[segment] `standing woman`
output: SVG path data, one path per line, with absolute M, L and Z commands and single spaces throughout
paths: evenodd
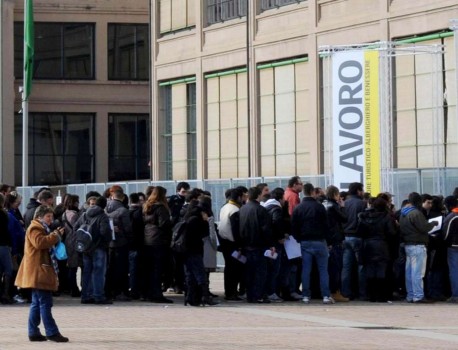
M 30 341 L 44 341 L 48 340 L 56 342 L 68 342 L 68 338 L 61 335 L 51 312 L 53 304 L 52 292 L 58 290 L 58 278 L 57 261 L 55 258 L 53 250 L 54 245 L 60 241 L 64 231 L 63 226 L 52 232 L 49 227 L 53 222 L 53 208 L 42 205 L 35 210 L 34 218 L 28 228 L 26 234 L 24 257 L 21 263 L 15 283 L 19 288 L 32 288 L 32 304 L 31 302 L 28 324 L 28 335 Z M 41 334 L 39 327 L 41 320 L 45 328 L 46 337 Z
M 167 257 L 170 253 L 170 248 L 172 236 L 172 224 L 170 218 L 170 213 L 166 196 L 166 188 L 159 186 L 155 186 L 146 202 L 143 209 L 143 217 L 145 225 L 144 232 L 144 244 L 142 258 L 145 273 L 143 293 L 143 298 L 155 303 L 173 303 L 173 301 L 164 297 L 162 293 L 161 281 Z
M 19 265 L 23 257 L 24 253 L 25 232 L 24 227 L 24 222 L 21 214 L 19 210 L 22 200 L 20 194 L 15 191 L 11 191 L 6 197 L 5 208 L 8 214 L 8 229 L 12 242 L 12 248 L 11 253 L 13 265 L 13 270 L 12 281 L 15 279 Z M 25 302 L 22 297 L 16 294 L 15 299 L 18 302 Z M 17 292 L 12 288 L 9 292 Z M 21 292 L 22 296 L 27 293 Z M 12 283 L 10 287 L 13 287 Z M 13 296 L 16 293 L 12 293 Z
M 8 230 L 8 215 L 4 208 L 5 196 L 0 192 L 0 289 L 2 289 L 2 276 L 3 278 L 3 294 L 0 298 L 1 304 L 11 304 L 14 302 L 11 298 L 9 294 L 10 285 L 11 283 L 13 270 L 12 263 L 11 251 L 12 243 L 11 237 Z

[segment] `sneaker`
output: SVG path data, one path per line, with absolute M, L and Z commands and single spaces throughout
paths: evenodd
M 304 298 L 299 294 L 296 292 L 294 292 L 290 294 L 291 297 L 297 300 L 300 300 Z
M 350 300 L 351 299 L 344 297 L 339 291 L 337 292 L 332 294 L 331 296 L 335 301 L 336 302 L 349 302 Z
M 63 336 L 59 333 L 56 334 L 52 336 L 48 336 L 46 337 L 49 341 L 60 342 L 68 342 L 69 340 L 69 338 Z
M 308 297 L 304 297 L 303 296 L 302 301 L 304 304 L 309 304 L 310 302 L 310 298 Z
M 168 293 L 175 293 L 175 289 L 173 288 L 169 288 L 165 291 Z
M 331 297 L 323 297 L 323 304 L 335 304 L 335 300 Z
M 283 302 L 283 299 L 279 297 L 276 293 L 274 293 L 270 295 L 269 294 L 268 299 L 272 302 Z
M 243 300 L 246 300 L 247 298 L 247 297 L 246 293 L 242 294 L 238 296 Z
M 26 303 L 26 299 L 23 298 L 19 295 L 15 295 L 13 298 L 15 302 L 21 304 Z
M 47 341 L 47 339 L 44 335 L 40 334 L 35 335 L 29 336 L 29 341 L 34 342 L 38 342 Z
M 419 304 L 429 304 L 434 303 L 434 300 L 423 298 L 421 299 L 412 301 L 414 302 L 412 303 Z

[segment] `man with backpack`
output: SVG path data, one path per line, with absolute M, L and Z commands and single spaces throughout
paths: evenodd
M 74 225 L 74 229 L 77 233 L 77 245 L 82 244 L 79 240 L 80 233 L 84 228 L 92 235 L 92 242 L 85 247 L 83 253 L 83 268 L 81 302 L 83 304 L 112 304 L 112 301 L 105 297 L 105 277 L 107 266 L 107 257 L 108 245 L 111 239 L 111 230 L 108 217 L 104 210 L 107 204 L 106 197 L 98 197 L 94 206 L 87 208 L 86 212 L 82 215 Z

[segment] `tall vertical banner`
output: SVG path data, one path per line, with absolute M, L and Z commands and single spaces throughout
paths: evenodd
M 353 182 L 360 182 L 364 184 L 365 190 L 376 196 L 380 191 L 380 178 L 381 174 L 379 96 L 379 55 L 377 51 L 354 50 L 350 51 L 335 52 L 332 57 L 333 131 L 333 164 L 334 184 L 342 190 L 348 189 L 349 184 Z
M 34 25 L 33 0 L 25 0 L 24 5 L 24 71 L 24 75 L 23 98 L 25 101 L 28 100 L 32 87 L 33 70 L 34 56 Z

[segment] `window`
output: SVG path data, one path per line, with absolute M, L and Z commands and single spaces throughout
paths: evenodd
M 197 156 L 196 121 L 196 87 L 195 83 L 183 83 L 171 84 L 166 82 L 161 84 L 161 101 L 162 105 L 160 109 L 161 115 L 161 166 L 162 172 L 161 177 L 166 180 L 193 179 L 197 179 Z
M 207 0 L 207 22 L 209 25 L 212 24 L 217 23 L 236 18 L 239 18 L 247 15 L 247 0 Z
M 261 10 L 263 11 L 288 5 L 292 4 L 296 4 L 304 1 L 306 0 L 262 0 L 261 5 Z
M 108 24 L 108 80 L 149 80 L 149 45 L 148 24 Z
M 29 113 L 29 150 L 28 154 L 29 174 L 29 184 L 34 185 L 53 185 L 87 183 L 94 182 L 94 114 L 33 113 Z M 19 114 L 15 120 L 15 165 L 16 183 L 21 183 L 22 171 L 22 119 Z
M 309 126 L 311 121 L 306 109 L 310 108 L 309 97 L 309 87 L 307 79 L 309 66 L 306 58 L 293 59 L 290 64 L 282 63 L 258 66 L 259 72 L 260 93 L 261 169 L 263 176 L 288 176 L 292 174 L 306 174 L 311 173 L 311 156 L 310 151 L 313 140 Z
M 94 24 L 74 23 L 53 23 L 35 22 L 35 42 L 34 79 L 94 79 Z M 16 22 L 14 30 L 15 44 L 15 78 L 22 79 L 23 74 L 23 22 Z
M 196 24 L 195 13 L 196 9 L 195 5 L 197 0 L 160 0 L 159 4 L 160 10 L 159 9 L 160 17 L 160 33 L 164 34 L 177 31 L 188 28 L 193 28 Z
M 137 180 L 150 178 L 150 170 L 149 166 L 150 158 L 150 147 L 149 136 L 150 124 L 149 115 L 145 114 L 109 114 L 109 181 Z
M 240 69 L 238 73 L 227 75 L 223 73 L 218 73 L 206 76 L 207 100 L 207 177 L 211 179 L 244 177 L 248 176 L 248 132 L 247 109 L 247 74 L 245 69 Z

